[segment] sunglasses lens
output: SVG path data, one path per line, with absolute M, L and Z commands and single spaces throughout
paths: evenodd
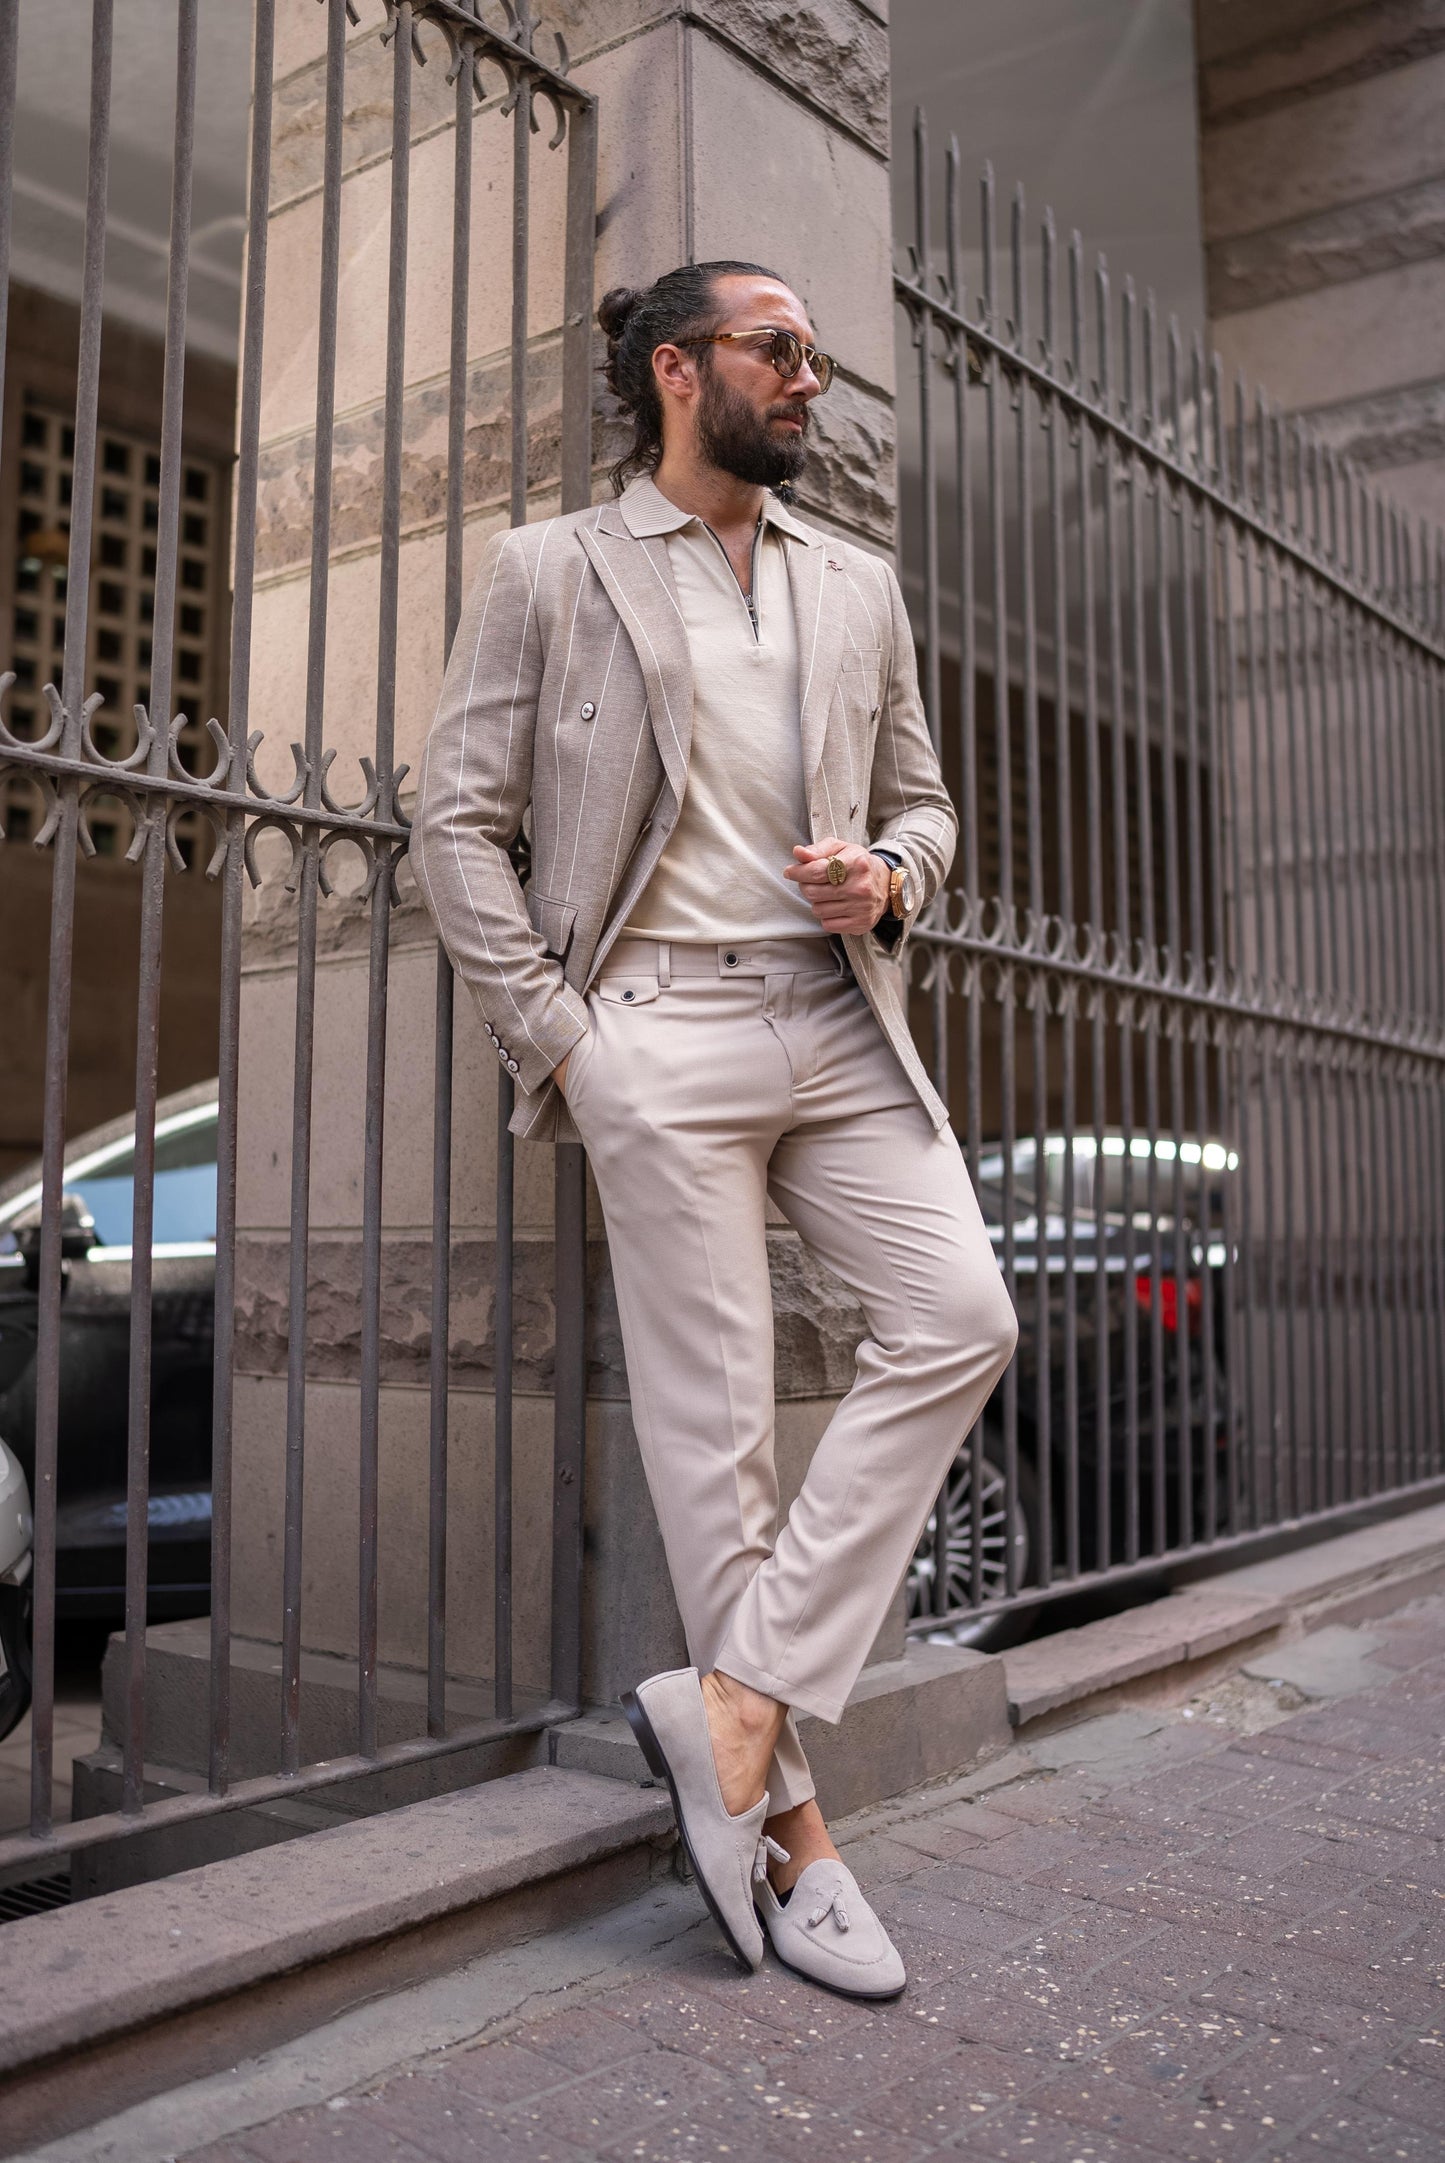
M 775 370 L 786 381 L 798 373 L 802 360 L 802 348 L 799 340 L 794 334 L 782 331 L 775 331 L 772 336 L 771 360 Z
M 834 362 L 830 356 L 815 350 L 810 357 L 810 365 L 818 382 L 820 393 L 828 391 L 834 372 Z

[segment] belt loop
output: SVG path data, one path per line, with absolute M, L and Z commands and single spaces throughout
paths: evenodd
M 657 942 L 657 980 L 661 987 L 668 987 L 671 981 L 670 968 L 670 942 L 663 939 Z

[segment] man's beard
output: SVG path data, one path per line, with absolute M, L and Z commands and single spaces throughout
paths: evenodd
M 747 484 L 775 488 L 797 479 L 807 461 L 805 433 L 809 422 L 804 402 L 784 399 L 761 413 L 742 396 L 732 391 L 711 371 L 706 379 L 698 409 L 699 446 L 714 466 Z M 775 434 L 770 423 L 787 414 L 800 419 L 804 433 Z

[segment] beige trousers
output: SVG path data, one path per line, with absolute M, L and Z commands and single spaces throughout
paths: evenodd
M 948 1467 L 1002 1374 L 1017 1341 L 1017 1323 L 955 1135 L 935 1129 L 866 1002 L 826 938 L 802 937 L 718 946 L 619 938 L 587 996 L 590 1030 L 570 1054 L 565 1093 L 590 1157 L 605 1216 L 637 1434 L 692 1660 L 835 1723 L 887 1612 Z M 802 1487 L 780 1530 L 774 1456 L 773 1319 L 765 1227 L 768 1196 L 811 1248 L 855 1293 L 867 1320 L 853 1384 L 818 1442 Z M 792 1807 L 815 1792 L 790 1713 L 768 1781 L 774 1812 Z

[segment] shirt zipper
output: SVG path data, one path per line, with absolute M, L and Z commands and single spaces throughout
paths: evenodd
M 758 558 L 763 530 L 763 517 L 761 513 L 753 537 L 751 559 L 750 592 L 743 589 L 726 548 L 713 528 L 705 521 L 699 520 L 721 550 L 747 609 L 755 643 L 760 643 L 760 633 L 756 602 L 758 583 Z

